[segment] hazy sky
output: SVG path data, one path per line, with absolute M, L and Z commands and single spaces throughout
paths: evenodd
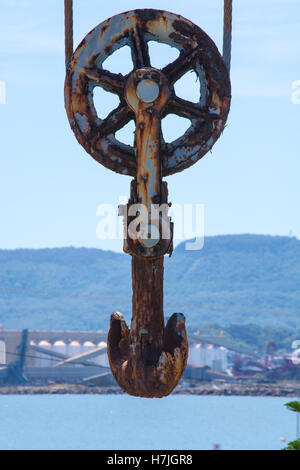
M 96 237 L 97 207 L 102 203 L 118 205 L 119 196 L 128 196 L 131 178 L 113 173 L 93 160 L 78 143 L 69 126 L 64 107 L 63 91 L 65 74 L 64 61 L 63 0 L 1 0 L 0 33 L 0 84 L 6 88 L 6 104 L 0 104 L 1 137 L 0 144 L 0 186 L 1 190 L 0 207 L 1 221 L 0 248 L 74 246 L 89 246 L 122 251 L 121 240 L 101 241 Z M 300 148 L 299 128 L 300 120 L 300 104 L 292 103 L 293 83 L 300 80 L 300 0 L 233 0 L 232 105 L 226 129 L 210 153 L 189 169 L 168 178 L 169 200 L 175 203 L 204 204 L 205 235 L 248 233 L 300 236 L 299 198 Z M 159 8 L 183 15 L 204 29 L 222 50 L 223 0 L 175 0 L 127 1 L 74 0 L 74 47 L 95 26 L 112 15 L 135 8 Z M 170 137 L 177 136 L 180 129 L 176 124 L 165 122 L 165 131 Z M 193 90 L 189 83 L 178 88 L 188 98 L 193 99 Z M 99 102 L 99 113 L 109 110 L 110 101 Z M 117 61 L 121 73 L 128 65 L 126 57 Z M 155 60 L 165 60 L 169 57 L 163 51 L 160 57 L 155 49 Z M 132 128 L 124 138 L 132 138 Z

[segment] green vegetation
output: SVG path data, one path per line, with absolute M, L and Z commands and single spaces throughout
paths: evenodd
M 184 242 L 176 248 L 172 257 L 165 259 L 165 317 L 170 316 L 174 312 L 183 312 L 186 316 L 188 329 L 193 330 L 208 324 L 205 328 L 222 329 L 234 340 L 249 346 L 255 338 L 255 347 L 264 347 L 267 340 L 273 339 L 279 348 L 283 348 L 294 339 L 299 339 L 300 283 L 300 242 L 296 238 L 255 235 L 230 235 L 205 238 L 204 248 L 199 251 L 186 251 Z M 0 322 L 6 328 L 98 330 L 107 329 L 111 312 L 116 310 L 123 313 L 128 322 L 131 317 L 131 263 L 128 255 L 95 249 L 67 247 L 69 248 L 0 250 Z
M 298 413 L 300 413 L 300 401 L 291 401 L 293 402 L 286 403 L 285 406 L 291 411 Z M 299 438 L 294 441 L 289 442 L 287 446 L 282 450 L 300 450 L 300 438 Z
M 300 450 L 300 439 L 297 439 L 297 440 L 289 442 L 287 447 L 282 450 Z

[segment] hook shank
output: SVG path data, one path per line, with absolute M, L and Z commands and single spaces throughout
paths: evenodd
M 156 221 L 160 239 L 150 239 L 150 248 L 148 236 L 149 227 L 146 231 L 146 238 L 139 239 L 130 249 L 129 231 L 125 222 L 127 237 L 126 249 L 132 256 L 132 317 L 130 330 L 121 314 L 115 312 L 111 317 L 110 327 L 108 335 L 108 355 L 112 372 L 122 389 L 132 395 L 146 397 L 162 397 L 168 395 L 175 388 L 183 373 L 187 361 L 188 347 L 184 316 L 178 312 L 172 315 L 165 328 L 163 309 L 163 290 L 164 254 L 170 250 L 171 238 L 164 240 L 159 227 L 163 221 L 157 216 Z M 147 209 L 147 220 L 140 224 L 140 233 L 143 225 L 149 226 L 149 217 L 153 205 L 167 202 L 167 193 L 166 184 L 162 182 L 162 165 L 160 153 L 161 131 L 161 113 L 169 99 L 171 92 L 162 73 L 152 68 L 144 68 L 134 71 L 128 78 L 125 88 L 125 97 L 130 108 L 136 113 L 136 148 L 137 176 L 131 186 L 131 201 L 137 201 Z

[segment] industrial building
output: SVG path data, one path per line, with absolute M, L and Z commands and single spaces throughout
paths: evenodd
M 188 364 L 193 365 L 201 365 L 208 366 L 212 369 L 218 371 L 226 371 L 228 367 L 228 350 L 224 346 L 220 346 L 206 343 L 195 343 L 189 346 L 189 351 Z
M 28 381 L 34 383 L 65 382 L 78 383 L 94 379 L 100 383 L 107 381 L 113 384 L 114 380 L 110 371 L 106 345 L 107 331 L 59 331 L 37 330 L 6 330 L 0 327 L 0 383 Z M 193 378 L 193 372 L 198 366 L 209 368 L 218 372 L 225 372 L 228 366 L 228 349 L 222 345 L 224 338 L 200 336 L 191 337 L 189 348 L 188 376 Z

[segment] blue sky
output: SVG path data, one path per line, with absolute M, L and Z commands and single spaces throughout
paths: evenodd
M 1 0 L 0 35 L 0 80 L 6 84 L 6 104 L 0 104 L 1 139 L 0 144 L 0 213 L 1 217 L 0 248 L 75 246 L 85 246 L 122 251 L 121 240 L 99 240 L 96 235 L 96 226 L 100 219 L 96 215 L 97 207 L 102 203 L 118 205 L 119 196 L 128 196 L 131 178 L 113 173 L 93 160 L 77 142 L 69 126 L 64 107 L 63 92 L 65 71 L 64 62 L 63 0 Z M 300 104 L 292 104 L 292 83 L 300 79 L 300 0 L 234 0 L 232 60 L 232 105 L 226 129 L 209 154 L 192 167 L 167 179 L 169 187 L 169 199 L 174 203 L 205 204 L 205 235 L 251 233 L 300 236 L 299 198 L 300 150 L 299 128 L 300 118 Z M 221 51 L 222 43 L 223 0 L 188 0 L 184 2 L 167 0 L 103 2 L 99 0 L 74 0 L 74 47 L 96 25 L 112 15 L 135 8 L 159 8 L 183 15 L 198 25 L 209 34 Z M 176 124 L 166 125 L 166 132 L 177 134 Z M 127 66 L 126 60 L 119 59 L 120 69 Z M 182 85 L 182 92 L 192 92 L 192 88 Z M 161 60 L 167 60 L 166 54 L 162 53 Z M 109 104 L 104 101 L 103 112 Z

